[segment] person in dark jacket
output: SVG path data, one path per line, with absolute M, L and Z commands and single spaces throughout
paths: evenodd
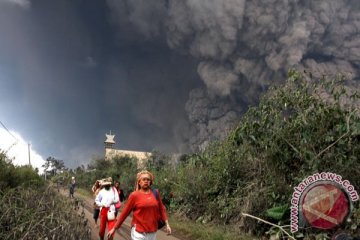
M 124 191 L 120 188 L 120 183 L 119 181 L 115 181 L 114 186 L 118 193 L 120 202 L 119 203 L 118 205 L 117 203 L 115 215 L 116 217 L 120 209 L 121 205 L 121 204 L 125 199 Z

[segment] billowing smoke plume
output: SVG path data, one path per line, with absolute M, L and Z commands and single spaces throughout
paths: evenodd
M 190 139 L 190 143 L 194 146 L 204 145 L 211 139 L 224 137 L 228 128 L 235 124 L 248 105 L 256 103 L 261 92 L 271 83 L 284 80 L 287 70 L 293 67 L 310 70 L 315 74 L 333 74 L 339 71 L 352 74 L 353 79 L 359 79 L 360 40 L 359 36 L 360 24 L 360 3 L 355 0 L 310 0 L 306 1 L 294 0 L 274 0 L 270 1 L 254 0 L 181 0 L 162 0 L 156 1 L 136 0 L 126 0 L 122 1 L 108 0 L 109 7 L 114 11 L 117 23 L 130 25 L 147 38 L 164 38 L 170 48 L 191 55 L 199 60 L 198 73 L 207 89 L 196 89 L 191 92 L 185 108 L 196 133 Z

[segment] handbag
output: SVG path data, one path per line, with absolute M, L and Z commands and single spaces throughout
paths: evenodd
M 120 198 L 119 201 L 115 203 L 115 209 L 120 209 L 121 205 Z M 115 192 L 114 188 L 112 188 L 114 193 L 114 200 L 115 198 L 115 194 L 116 194 L 117 194 L 117 190 L 116 189 L 116 193 Z
M 120 209 L 121 205 L 121 202 L 119 200 L 115 205 L 116 210 L 117 209 Z
M 107 213 L 107 219 L 110 221 L 115 219 L 115 211 L 112 211 L 110 208 Z
M 158 229 L 160 229 L 164 227 L 165 225 L 165 221 L 160 218 L 158 221 Z
M 160 229 L 164 227 L 166 223 L 165 222 L 162 218 L 161 215 L 161 205 L 160 207 L 161 201 L 160 203 L 159 196 L 157 190 L 158 189 L 152 189 L 152 191 L 158 203 L 159 207 L 159 218 L 157 222 L 158 226 L 158 229 Z

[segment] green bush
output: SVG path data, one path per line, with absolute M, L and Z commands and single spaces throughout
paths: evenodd
M 10 188 L 14 188 L 19 186 L 30 187 L 36 187 L 43 186 L 45 183 L 43 179 L 39 176 L 35 170 L 28 166 L 14 166 L 8 158 L 4 152 L 0 152 L 0 189 L 3 191 Z
M 167 182 L 162 182 L 160 188 L 169 188 L 173 195 L 172 204 L 177 210 L 182 212 L 191 218 L 203 222 L 211 221 L 221 223 L 238 223 L 246 229 L 262 233 L 266 228 L 259 227 L 258 223 L 251 219 L 243 219 L 240 214 L 244 212 L 274 221 L 267 213 L 267 209 L 283 206 L 290 203 L 293 187 L 300 183 L 304 177 L 317 172 L 327 171 L 336 173 L 351 181 L 354 186 L 360 186 L 360 177 L 358 170 L 360 151 L 360 121 L 358 109 L 359 103 L 359 95 L 346 86 L 346 81 L 342 76 L 338 76 L 334 79 L 312 79 L 295 71 L 290 71 L 288 79 L 284 85 L 273 87 L 262 97 L 258 106 L 250 108 L 240 121 L 237 128 L 231 132 L 226 140 L 213 143 L 202 152 L 188 156 L 176 169 L 176 173 L 172 170 L 166 168 L 160 169 L 158 174 L 167 175 L 171 179 Z

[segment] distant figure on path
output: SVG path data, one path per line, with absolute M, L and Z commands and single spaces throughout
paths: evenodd
M 69 185 L 69 194 L 70 198 L 74 198 L 74 195 L 76 183 L 75 177 L 73 176 Z

